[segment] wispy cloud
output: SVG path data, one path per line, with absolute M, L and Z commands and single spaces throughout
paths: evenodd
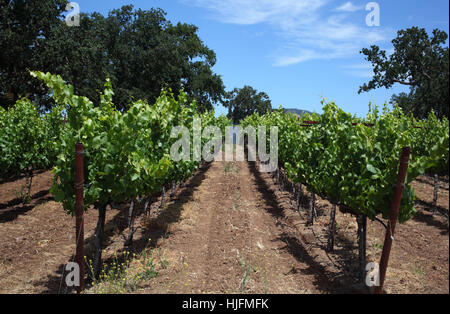
M 343 69 L 345 73 L 360 78 L 372 78 L 374 73 L 373 72 L 373 68 L 371 64 L 367 63 L 361 63 L 359 64 L 352 64 L 341 66 L 341 69 Z
M 309 12 L 313 12 L 325 4 L 328 0 L 180 0 L 186 4 L 206 8 L 210 10 L 214 13 L 214 17 L 218 19 L 222 22 L 245 25 L 249 25 L 266 22 L 273 23 L 281 23 L 287 17 L 298 17 L 306 15 Z
M 274 48 L 274 66 L 286 66 L 316 59 L 330 59 L 348 57 L 358 55 L 361 48 L 387 40 L 386 31 L 382 27 L 370 28 L 365 25 L 365 15 L 360 15 L 360 21 L 355 22 L 350 13 L 357 11 L 359 7 L 350 2 L 345 3 L 336 9 L 331 8 L 333 0 L 201 0 L 180 0 L 186 4 L 205 8 L 212 13 L 212 17 L 220 22 L 241 25 L 253 25 L 262 23 L 271 25 L 275 31 L 283 40 L 283 46 Z
M 343 4 L 337 8 L 336 7 L 335 11 L 342 12 L 354 12 L 365 9 L 364 8 L 364 6 L 359 6 L 355 5 L 351 2 L 350 1 Z

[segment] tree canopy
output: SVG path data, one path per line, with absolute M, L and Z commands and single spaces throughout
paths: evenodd
M 0 105 L 7 108 L 21 96 L 27 96 L 44 108 L 51 107 L 52 103 L 47 90 L 41 83 L 31 78 L 27 70 L 46 71 L 61 75 L 66 81 L 76 87 L 76 93 L 98 102 L 98 90 L 101 90 L 106 77 L 109 77 L 116 91 L 114 102 L 119 109 L 126 110 L 131 99 L 147 99 L 150 103 L 154 102 L 164 88 L 170 88 L 176 93 L 183 88 L 192 100 L 196 100 L 200 111 L 212 110 L 214 104 L 220 101 L 224 93 L 224 87 L 221 77 L 213 72 L 212 68 L 216 62 L 216 54 L 205 45 L 197 35 L 198 28 L 194 25 L 181 23 L 175 25 L 166 19 L 166 14 L 162 9 L 135 10 L 131 4 L 112 11 L 106 16 L 96 13 L 82 13 L 79 27 L 68 27 L 62 17 L 67 1 L 61 0 L 41 0 L 37 6 L 36 1 L 18 0 L 7 1 L 3 4 L 0 13 L 2 17 L 0 32 L 1 45 L 0 88 Z
M 397 103 L 405 112 L 414 114 L 417 118 L 425 118 L 432 109 L 440 118 L 449 116 L 449 47 L 445 46 L 448 36 L 445 32 L 437 29 L 433 30 L 432 37 L 428 35 L 425 29 L 413 27 L 408 29 L 399 31 L 396 38 L 392 41 L 394 48 L 394 53 L 387 57 L 386 51 L 374 45 L 361 51 L 373 66 L 374 76 L 372 80 L 360 87 L 359 93 L 382 87 L 389 88 L 396 84 L 401 84 L 410 87 L 410 92 L 392 96 L 391 102 Z
M 42 69 L 44 60 L 41 54 L 43 47 L 50 36 L 54 27 L 62 23 L 62 14 L 67 4 L 67 0 L 48 0 L 38 1 L 16 0 L 0 0 L 0 96 L 0 106 L 7 108 L 13 104 L 22 96 L 28 96 L 35 99 L 45 96 L 46 91 L 42 91 L 42 86 L 32 81 L 28 69 Z
M 224 106 L 228 108 L 229 112 L 228 117 L 232 119 L 234 123 L 238 123 L 247 116 L 248 116 L 254 113 L 264 114 L 271 110 L 272 108 L 271 102 L 268 95 L 263 92 L 259 92 L 252 87 L 247 85 L 242 88 L 236 88 L 231 91 L 226 93 L 224 104 Z

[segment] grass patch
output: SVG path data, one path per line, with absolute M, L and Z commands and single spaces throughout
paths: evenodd
M 246 264 L 244 257 L 242 257 L 240 261 L 240 264 L 244 271 L 240 284 L 240 292 L 243 293 L 244 293 L 247 282 L 248 282 L 249 276 L 253 268 L 250 264 Z
M 383 244 L 375 242 L 373 244 L 373 248 L 377 251 L 382 250 L 383 248 Z
M 138 255 L 125 251 L 120 259 L 115 253 L 111 263 L 103 265 L 103 268 L 99 278 L 92 281 L 92 289 L 87 293 L 100 294 L 127 294 L 136 292 L 141 288 L 145 282 L 158 276 L 158 267 L 164 269 L 169 265 L 166 256 L 159 250 L 153 250 L 146 248 Z M 92 278 L 93 278 L 93 266 L 91 260 L 86 262 Z
M 412 273 L 416 276 L 420 276 L 418 277 L 425 275 L 425 266 L 421 264 L 422 263 L 416 261 L 413 266 L 412 269 Z

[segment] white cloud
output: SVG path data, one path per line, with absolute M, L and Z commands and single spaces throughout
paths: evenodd
M 188 5 L 193 5 L 206 8 L 214 12 L 214 17 L 218 19 L 222 22 L 243 25 L 250 25 L 264 22 L 275 23 L 281 23 L 287 16 L 292 17 L 305 15 L 316 10 L 325 4 L 329 0 L 182 0 L 182 2 Z
M 351 64 L 342 66 L 342 68 L 347 69 L 355 69 L 359 70 L 366 69 L 372 69 L 372 65 L 369 63 L 360 63 L 358 64 Z
M 354 70 L 352 71 L 347 71 L 346 73 L 355 77 L 361 78 L 365 78 L 370 79 L 374 77 L 374 75 L 373 71 L 369 70 L 363 71 L 365 70 Z
M 364 8 L 364 6 L 357 6 L 353 4 L 353 3 L 349 1 L 335 9 L 335 11 L 344 12 L 354 12 L 365 9 Z
M 353 76 L 361 78 L 372 78 L 374 74 L 372 65 L 369 63 L 362 63 L 358 64 L 353 64 L 341 66 L 341 67 L 344 71 L 346 73 Z
M 360 49 L 386 40 L 386 30 L 380 27 L 374 28 L 368 28 L 365 24 L 365 15 L 360 15 L 360 21 L 348 21 L 350 12 L 355 12 L 358 7 L 348 2 L 341 6 L 339 12 L 330 8 L 330 0 L 199 0 L 179 0 L 188 5 L 193 5 L 204 8 L 213 13 L 212 17 L 220 22 L 241 25 L 252 25 L 264 23 L 270 25 L 283 40 L 283 46 L 274 48 L 274 65 L 279 66 L 286 66 L 316 59 L 330 59 L 348 57 L 359 55 Z
M 275 65 L 280 66 L 285 66 L 292 65 L 303 62 L 321 58 L 312 50 L 302 50 L 295 56 L 286 56 L 277 58 Z

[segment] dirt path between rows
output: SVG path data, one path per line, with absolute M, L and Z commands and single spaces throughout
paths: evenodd
M 319 293 L 324 291 L 314 284 L 315 273 L 308 271 L 309 265 L 292 255 L 289 251 L 277 218 L 279 214 L 276 204 L 271 203 L 259 188 L 255 178 L 251 172 L 248 163 L 228 162 L 213 162 L 206 173 L 203 181 L 193 194 L 191 201 L 182 205 L 180 220 L 168 227 L 169 236 L 158 243 L 157 248 L 165 252 L 169 267 L 161 272 L 160 276 L 149 282 L 143 292 L 148 293 Z

